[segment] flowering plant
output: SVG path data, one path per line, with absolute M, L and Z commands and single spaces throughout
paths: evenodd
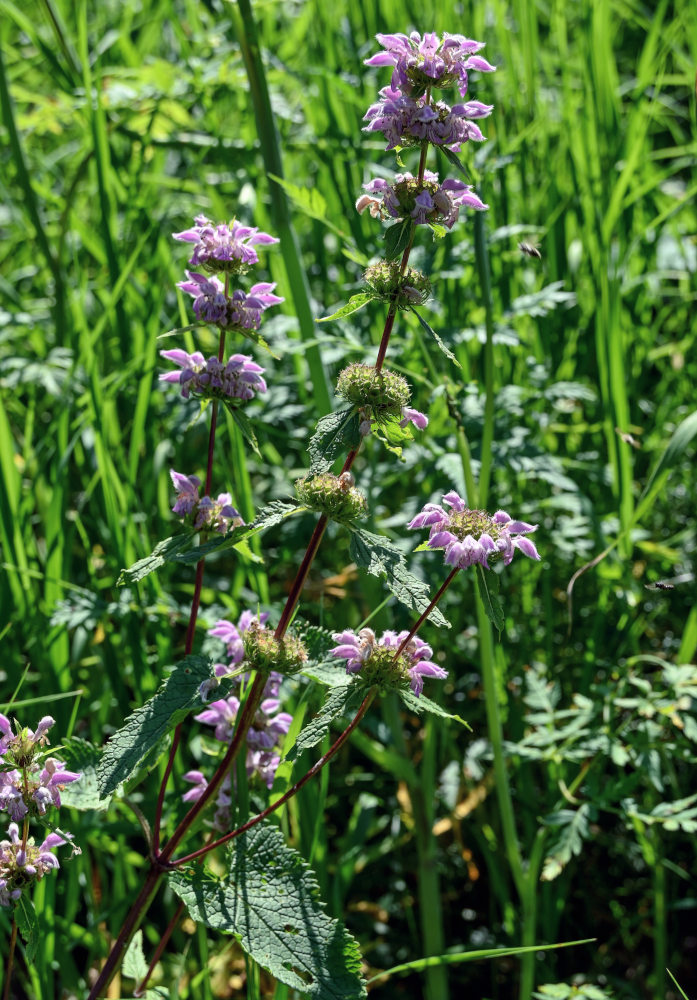
M 193 590 L 182 655 L 151 700 L 132 714 L 108 742 L 94 769 L 104 805 L 161 753 L 162 740 L 171 734 L 153 813 L 146 824 L 149 862 L 142 886 L 90 990 L 90 1000 L 104 994 L 163 880 L 182 901 L 138 985 L 143 990 L 184 909 L 197 921 L 237 936 L 246 954 L 291 989 L 317 997 L 361 998 L 366 993 L 357 945 L 345 928 L 325 914 L 304 860 L 287 845 L 271 817 L 334 758 L 379 695 L 395 693 L 411 711 L 458 719 L 428 697 L 448 675 L 445 657 L 416 633 L 425 625 L 448 626 L 439 605 L 459 570 L 475 566 L 479 573 L 511 562 L 515 550 L 537 561 L 538 551 L 528 537 L 536 526 L 477 509 L 473 490 L 464 499 L 452 489 L 413 518 L 403 517 L 402 530 L 429 527 L 428 548 L 443 549 L 450 573 L 434 594 L 392 539 L 364 528 L 369 502 L 355 481 L 364 463 L 364 444 L 373 433 L 396 455 L 429 426 L 428 415 L 413 405 L 409 380 L 384 366 L 398 313 L 412 313 L 433 333 L 417 311 L 431 295 L 431 280 L 408 263 L 416 239 L 426 231 L 441 239 L 471 212 L 488 209 L 473 184 L 425 169 L 430 149 L 439 148 L 468 176 L 457 155 L 469 141 L 485 141 L 478 122 L 494 108 L 475 99 L 449 105 L 432 93 L 456 86 L 462 99 L 468 95 L 470 73 L 495 69 L 477 53 L 483 45 L 459 35 L 378 35 L 384 51 L 366 61 L 372 66 L 392 66 L 392 80 L 365 114 L 365 132 L 383 134 L 387 150 L 418 150 L 414 171 L 368 181 L 355 207 L 386 223 L 384 258 L 371 263 L 364 272 L 365 290 L 327 321 L 376 301 L 387 311 L 374 364 L 351 363 L 338 376 L 337 393 L 347 406 L 321 418 L 309 442 L 310 468 L 295 482 L 296 497 L 269 503 L 247 524 L 236 507 L 236 484 L 225 479 L 226 493 L 212 489 L 224 468 L 216 453 L 219 412 L 225 406 L 254 450 L 257 445 L 245 407 L 274 397 L 273 377 L 252 356 L 235 351 L 243 339 L 264 347 L 259 331 L 268 310 L 284 303 L 272 281 L 248 282 L 247 274 L 261 264 L 259 253 L 279 240 L 236 219 L 215 223 L 202 214 L 174 237 L 192 250 L 179 290 L 191 297 L 195 323 L 178 334 L 214 327 L 218 349 L 207 354 L 186 344 L 159 352 L 178 369 L 158 374 L 164 393 L 177 386 L 184 406 L 197 399 L 208 418 L 208 448 L 200 468 L 169 472 L 174 492 L 172 513 L 183 521 L 180 530 L 123 573 L 121 581 L 135 584 L 165 563 L 195 564 Z M 196 651 L 207 557 L 237 547 L 264 529 L 307 514 L 316 515 L 314 528 L 282 609 L 261 612 L 253 597 L 236 622 L 220 618 L 207 632 L 207 645 Z M 383 579 L 388 590 L 415 618 L 410 627 L 377 635 L 368 625 L 315 634 L 302 624 L 290 629 L 312 564 L 330 521 L 348 534 L 351 554 L 358 568 Z M 15 901 L 19 868 L 37 879 L 57 863 L 51 849 L 68 838 L 53 833 L 35 848 L 16 825 L 31 808 L 40 816 L 49 804 L 60 805 L 59 789 L 79 776 L 50 757 L 33 786 L 9 770 L 0 798 L 15 822 L 1 846 L 0 902 Z M 325 684 L 329 691 L 322 707 L 305 727 L 283 702 L 299 675 Z M 313 748 L 348 715 L 351 719 L 328 750 L 291 785 L 289 776 L 296 752 Z M 500 628 L 502 611 L 484 582 L 490 619 Z M 178 773 L 187 787 L 169 809 L 170 781 Z M 438 346 L 452 359 L 448 346 L 434 333 Z M 215 866 L 200 864 L 217 851 Z M 275 905 L 282 895 L 289 908 Z

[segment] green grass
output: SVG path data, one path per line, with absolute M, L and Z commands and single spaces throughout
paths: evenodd
M 401 321 L 388 360 L 413 383 L 414 405 L 429 412 L 430 427 L 399 463 L 375 445 L 355 471 L 372 507 L 370 528 L 399 535 L 418 506 L 453 487 L 539 525 L 540 566 L 515 562 L 501 583 L 508 628 L 499 645 L 474 610 L 474 582 L 460 582 L 444 603 L 453 631 L 424 633 L 451 671 L 440 700 L 469 721 L 474 732 L 401 718 L 389 700 L 372 713 L 350 753 L 333 765 L 329 783 L 306 788 L 283 820 L 313 862 L 329 903 L 361 939 L 370 968 L 378 971 L 437 951 L 597 937 L 599 943 L 528 962 L 435 967 L 374 988 L 410 996 L 514 996 L 522 967 L 540 984 L 580 973 L 631 999 L 667 997 L 666 963 L 689 996 L 697 992 L 688 946 L 696 904 L 694 842 L 686 825 L 672 831 L 630 817 L 620 804 L 630 798 L 644 818 L 661 802 L 686 798 L 694 786 L 694 708 L 670 703 L 658 663 L 692 663 L 696 648 L 694 446 L 689 423 L 678 434 L 644 502 L 641 495 L 676 429 L 696 408 L 697 195 L 694 68 L 697 63 L 697 11 L 692 3 L 491 2 L 486 4 L 298 2 L 254 4 L 258 52 L 245 5 L 0 3 L 2 61 L 0 394 L 1 700 L 8 702 L 21 678 L 19 715 L 28 726 L 49 707 L 63 732 L 100 742 L 156 689 L 164 667 L 180 657 L 194 574 L 169 567 L 126 592 L 115 587 L 119 572 L 172 532 L 168 468 L 200 473 L 208 425 L 156 382 L 163 333 L 190 320 L 174 284 L 183 277 L 187 251 L 170 239 L 201 211 L 213 218 L 239 217 L 283 238 L 263 259 L 287 306 L 263 331 L 280 360 L 265 356 L 272 403 L 251 406 L 263 459 L 250 456 L 232 425 L 221 438 L 217 490 L 229 489 L 246 520 L 268 500 L 285 495 L 307 466 L 307 429 L 332 406 L 335 373 L 350 360 L 373 360 L 383 318 L 372 306 L 337 324 L 313 324 L 361 287 L 360 259 L 380 252 L 376 225 L 353 208 L 363 181 L 395 160 L 361 129 L 363 114 L 388 75 L 363 67 L 377 31 L 449 30 L 484 40 L 496 75 L 473 74 L 473 96 L 497 105 L 483 128 L 489 142 L 467 156 L 490 212 L 462 222 L 438 245 L 422 241 L 411 262 L 439 278 L 425 315 L 459 358 L 458 372 L 412 320 Z M 96 831 L 88 814 L 69 817 L 84 854 L 42 887 L 45 925 L 70 946 L 57 971 L 48 952 L 32 970 L 36 995 L 56 996 L 58 974 L 73 991 L 103 948 L 100 926 L 116 931 L 126 899 L 112 897 L 113 884 L 136 890 L 142 845 L 124 808 Z M 203 620 L 259 602 L 277 614 L 312 527 L 298 519 L 253 540 L 254 559 L 226 555 L 206 568 Z M 380 582 L 354 574 L 343 535 L 325 543 L 308 583 L 302 614 L 331 628 L 358 625 L 386 596 Z M 572 854 L 557 880 L 520 884 L 520 868 L 539 866 L 557 834 L 537 821 L 572 804 L 570 798 L 598 807 L 579 857 Z M 574 758 L 571 734 L 545 754 L 538 747 L 576 696 L 600 706 L 591 728 L 617 733 L 614 762 L 602 752 Z M 185 977 L 224 946 L 181 933 L 183 996 L 201 995 Z M 324 200 L 327 224 L 295 203 L 268 175 L 308 188 Z M 565 591 L 572 574 L 611 545 L 609 555 L 577 580 L 569 635 Z M 373 628 L 407 627 L 407 613 L 393 602 L 376 612 Z M 436 586 L 443 580 L 439 558 L 420 552 L 411 564 Z M 428 829 L 470 796 L 473 807 L 435 840 Z M 146 954 L 166 925 L 171 900 L 161 901 L 146 932 Z M 507 741 L 495 768 L 476 743 L 487 736 L 488 727 Z M 646 681 L 653 691 L 639 707 L 615 706 Z M 542 264 L 519 255 L 518 240 L 540 243 Z M 646 583 L 676 577 L 674 591 L 646 590 Z M 556 709 L 541 709 L 542 690 L 558 692 Z M 638 753 L 634 765 L 619 760 L 621 741 Z M 531 732 L 538 741 L 537 757 L 520 747 Z M 480 281 L 485 258 L 491 291 Z

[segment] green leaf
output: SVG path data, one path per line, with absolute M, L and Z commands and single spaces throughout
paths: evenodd
M 578 856 L 581 852 L 584 841 L 589 837 L 589 826 L 591 807 L 589 803 L 583 803 L 578 810 L 561 810 L 545 818 L 545 825 L 559 827 L 559 832 L 545 860 L 540 878 L 544 881 L 550 881 L 556 878 L 573 856 Z
M 410 688 L 399 689 L 398 694 L 405 706 L 411 711 L 420 714 L 425 711 L 445 719 L 456 721 L 469 730 L 471 730 L 471 726 L 463 719 L 459 715 L 449 713 L 439 705 L 422 694 L 418 696 L 413 693 Z
M 102 797 L 114 792 L 121 783 L 127 780 L 146 757 L 160 742 L 162 738 L 192 711 L 203 706 L 199 691 L 200 684 L 211 677 L 211 662 L 206 656 L 190 655 L 175 665 L 156 693 L 147 703 L 132 714 L 121 729 L 114 733 L 106 745 L 98 769 L 98 787 Z
M 468 170 L 463 164 L 455 152 L 444 146 L 438 146 L 439 150 L 465 179 L 469 185 L 473 185 L 473 180 Z
M 412 610 L 424 612 L 430 602 L 430 590 L 427 584 L 420 580 L 409 571 L 402 553 L 391 540 L 384 536 L 377 535 L 366 530 L 351 527 L 350 555 L 357 565 L 376 577 L 384 575 L 389 590 L 401 603 Z M 451 627 L 438 608 L 433 608 L 428 617 L 430 621 L 439 626 Z
M 184 533 L 164 540 L 157 545 L 150 556 L 140 560 L 127 569 L 122 570 L 118 580 L 119 585 L 134 583 L 139 581 L 166 563 L 177 562 L 186 564 L 195 563 L 214 552 L 236 547 L 267 527 L 273 526 L 300 508 L 296 501 L 274 501 L 262 509 L 251 524 L 234 528 L 225 535 L 218 535 L 195 547 L 195 541 L 199 536 L 197 532 Z
M 254 453 L 261 459 L 261 454 L 258 447 L 258 443 L 250 420 L 239 406 L 235 406 L 226 401 L 225 405 L 233 420 L 239 429 L 243 438 L 249 445 Z
M 342 925 L 325 913 L 316 878 L 300 855 L 287 846 L 279 830 L 273 824 L 261 823 L 232 841 L 229 873 L 223 878 L 218 878 L 197 866 L 168 875 L 169 884 L 186 905 L 192 918 L 212 928 L 238 936 L 243 949 L 254 961 L 280 981 L 307 997 L 323 1000 L 357 1000 L 367 995 L 360 971 L 361 961 L 358 945 Z
M 415 308 L 410 307 L 412 311 L 425 331 L 431 335 L 435 340 L 442 353 L 457 367 L 461 369 L 461 366 L 456 357 L 445 344 L 439 335 L 422 317 Z
M 138 561 L 126 569 L 122 569 L 117 582 L 118 586 L 134 583 L 139 581 L 163 565 L 173 557 L 191 544 L 193 535 L 185 533 L 162 540 L 157 544 L 152 554 Z
M 326 201 L 316 186 L 309 187 L 309 188 L 296 185 L 270 172 L 268 176 L 277 184 L 282 187 L 290 199 L 303 214 L 320 222 L 340 237 L 344 242 L 348 238 L 328 217 Z
M 385 248 L 385 255 L 388 260 L 392 260 L 403 254 L 409 244 L 412 235 L 413 225 L 411 219 L 405 219 L 394 224 L 387 229 L 384 234 Z
M 266 528 L 274 526 L 301 509 L 297 501 L 293 500 L 283 501 L 273 501 L 260 511 L 254 521 L 250 524 L 234 529 L 226 535 L 213 538 L 199 546 L 176 554 L 171 561 L 187 564 L 195 563 L 212 553 L 236 547 L 241 541 L 245 541 Z
M 328 470 L 340 453 L 356 449 L 360 445 L 361 437 L 359 431 L 359 419 L 357 411 L 353 407 L 327 414 L 318 421 L 315 431 L 309 443 L 308 449 L 311 460 L 310 474 L 314 475 Z
M 361 292 L 351 297 L 347 304 L 328 316 L 317 319 L 316 322 L 320 323 L 343 318 L 357 311 L 365 306 L 369 302 L 376 297 L 372 292 Z
M 14 915 L 19 933 L 24 943 L 27 962 L 31 964 L 35 958 L 39 941 L 39 932 L 37 916 L 32 902 L 27 893 L 23 893 L 14 905 Z
M 482 566 L 477 563 L 476 570 L 476 578 L 479 595 L 482 601 L 486 615 L 500 634 L 504 628 L 505 621 L 502 607 L 498 598 L 499 581 L 497 575 L 491 572 L 487 575 Z
M 66 764 L 66 769 L 83 774 L 80 779 L 67 785 L 61 793 L 61 801 L 63 805 L 83 811 L 92 809 L 103 810 L 108 808 L 111 796 L 100 798 L 97 777 L 98 767 L 103 750 L 80 738 L 72 738 L 63 742 L 57 756 Z
M 148 970 L 148 963 L 145 957 L 143 949 L 143 934 L 142 930 L 138 930 L 134 935 L 129 945 L 123 960 L 122 970 L 124 975 L 129 977 L 135 980 L 139 983 L 147 974 Z
M 302 674 L 328 687 L 335 687 L 342 686 L 346 681 L 346 677 L 345 666 L 341 666 L 344 661 L 333 659 L 315 663 L 308 663 L 303 667 Z
M 345 683 L 332 688 L 320 711 L 300 733 L 295 745 L 298 751 L 304 750 L 317 745 L 329 732 L 332 724 L 335 720 L 354 713 L 359 707 L 367 692 L 365 687 L 351 683 L 352 679 L 344 674 Z

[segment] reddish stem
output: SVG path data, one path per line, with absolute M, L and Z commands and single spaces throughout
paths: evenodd
M 436 594 L 410 631 L 406 638 L 404 639 L 395 653 L 394 660 L 398 658 L 410 640 L 412 639 L 433 609 L 434 609 L 459 570 L 459 567 L 455 567 L 450 573 Z
M 328 517 L 323 514 L 318 520 L 309 543 L 303 560 L 294 580 L 276 629 L 274 636 L 276 640 L 282 639 L 287 629 L 290 619 L 299 599 L 304 584 L 328 523 Z
M 302 778 L 277 800 L 260 813 L 236 830 L 190 854 L 169 863 L 173 866 L 178 866 L 203 856 L 218 847 L 223 845 L 256 825 L 297 794 L 304 785 L 321 771 L 324 766 L 334 757 L 344 744 L 363 717 L 375 696 L 377 689 L 372 687 L 361 704 L 353 720 L 341 734 L 329 750 Z
M 195 803 L 180 822 L 170 839 L 157 859 L 158 863 L 164 867 L 169 866 L 171 856 L 179 843 L 198 816 L 218 790 L 226 774 L 232 765 L 253 721 L 262 698 L 267 676 L 259 672 L 253 681 L 246 698 L 241 712 L 238 716 L 236 729 L 228 750 L 202 795 Z

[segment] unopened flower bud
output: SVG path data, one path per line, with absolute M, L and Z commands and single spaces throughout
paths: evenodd
M 286 634 L 282 639 L 276 639 L 272 631 L 255 620 L 243 634 L 243 640 L 245 659 L 251 669 L 267 672 L 273 671 L 282 675 L 291 675 L 302 670 L 308 656 L 303 644 L 298 638 Z
M 295 483 L 296 493 L 304 505 L 311 510 L 324 514 L 331 519 L 340 522 L 350 522 L 367 513 L 367 503 L 360 491 L 347 479 L 327 473 L 320 474 L 300 479 Z
M 415 305 L 421 304 L 427 300 L 431 293 L 431 283 L 425 275 L 413 268 L 409 267 L 402 274 L 400 265 L 398 261 L 381 261 L 365 270 L 364 276 L 368 287 L 375 293 L 378 298 L 395 303 L 398 308 L 410 308 Z

